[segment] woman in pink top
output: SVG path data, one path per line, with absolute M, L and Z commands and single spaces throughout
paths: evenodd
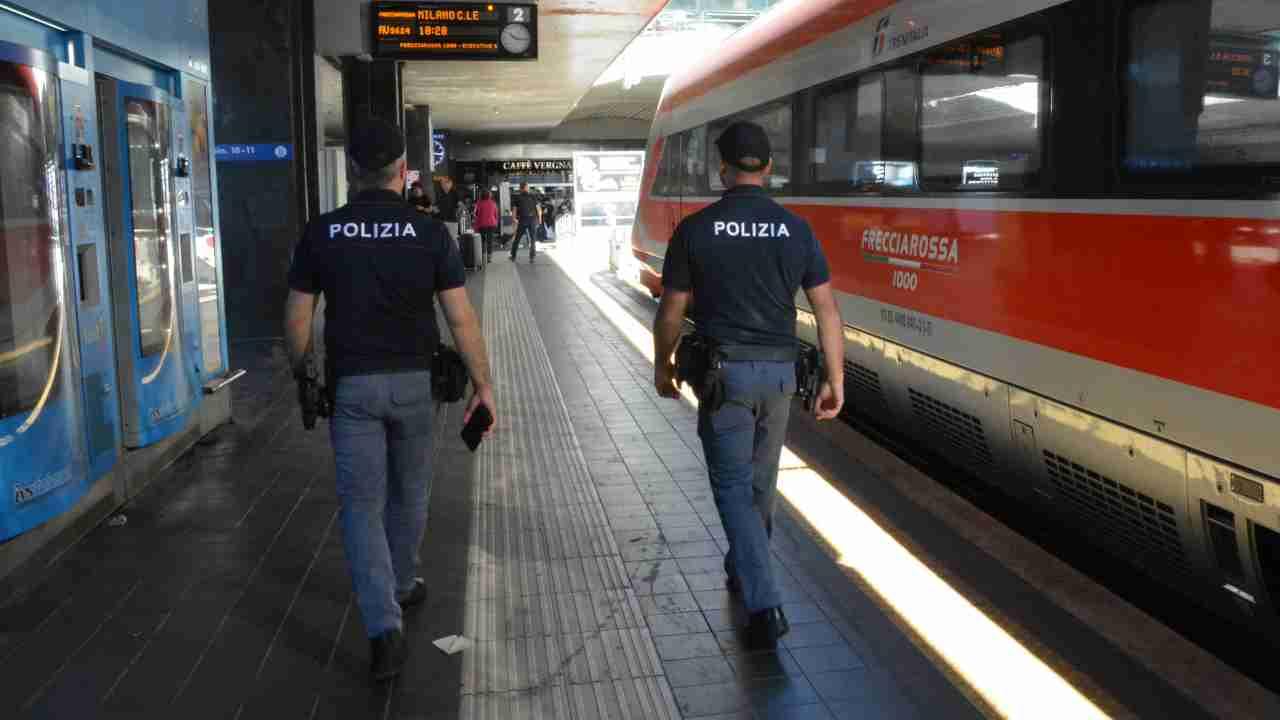
M 474 212 L 474 227 L 480 232 L 483 242 L 483 247 L 488 260 L 491 261 L 493 242 L 499 226 L 498 218 L 499 214 L 497 203 L 493 200 L 491 192 L 487 190 L 482 193 L 481 199 L 477 202 Z

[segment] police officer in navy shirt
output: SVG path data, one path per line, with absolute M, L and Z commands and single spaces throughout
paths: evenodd
M 805 221 L 769 198 L 763 186 L 772 169 L 770 142 L 762 127 L 742 121 L 729 126 L 716 141 L 721 156 L 720 175 L 727 190 L 721 200 L 679 223 L 665 255 L 662 279 L 664 289 L 655 325 L 655 384 L 662 397 L 679 398 L 672 357 L 688 310 L 699 334 L 715 343 L 722 356 L 723 404 L 713 412 L 705 400 L 700 406 L 698 424 L 713 493 L 730 544 L 725 563 L 730 588 L 739 593 L 750 617 L 746 640 L 750 649 L 773 650 L 788 627 L 770 565 L 769 540 L 779 460 L 796 383 L 797 338 L 795 334 L 797 290 L 803 289 L 815 314 L 827 367 L 843 368 L 842 322 L 831 290 L 828 266 L 822 248 Z M 835 372 L 822 384 L 814 412 L 819 421 L 835 417 L 843 405 L 843 373 Z
M 404 139 L 398 127 L 372 119 L 353 131 L 347 153 L 357 192 L 350 204 L 312 220 L 294 254 L 286 313 L 286 339 L 290 358 L 296 373 L 310 350 L 312 322 L 318 295 L 325 295 L 325 349 L 336 384 L 330 430 L 335 453 L 342 534 L 358 605 L 372 648 L 372 674 L 381 681 L 398 675 L 407 655 L 402 629 L 402 609 L 425 601 L 425 581 L 415 576 L 419 547 L 425 531 L 431 484 L 434 408 L 430 369 L 440 336 L 434 303 L 437 296 L 474 384 L 464 421 L 482 404 L 495 409 L 482 333 L 464 287 L 466 277 L 459 253 L 443 223 L 418 212 L 402 199 L 406 173 Z

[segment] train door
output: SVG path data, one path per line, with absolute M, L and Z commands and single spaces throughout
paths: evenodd
M 83 429 L 83 409 L 78 374 L 78 353 L 73 333 L 76 325 L 68 265 L 70 260 L 64 203 L 63 159 L 56 62 L 46 54 L 0 42 L 0 494 L 0 541 L 22 533 L 72 507 L 86 485 L 87 454 Z
M 182 334 L 185 311 L 181 306 L 191 284 L 183 282 L 178 265 L 179 226 L 175 221 L 174 174 L 178 164 L 173 132 L 174 99 L 157 88 L 123 82 L 100 74 L 96 81 L 111 287 L 124 445 L 133 448 L 149 446 L 183 429 L 198 399 Z
M 101 206 L 102 196 L 96 149 L 98 141 L 91 76 L 84 69 L 63 67 L 61 85 L 63 135 L 68 183 L 66 195 L 69 220 L 69 235 L 74 253 L 72 295 L 76 299 L 81 361 L 80 368 L 85 410 L 85 428 L 89 457 L 91 483 L 108 473 L 116 462 L 119 444 L 118 409 L 111 312 L 108 291 L 107 251 Z

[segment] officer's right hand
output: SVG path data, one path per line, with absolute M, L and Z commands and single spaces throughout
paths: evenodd
M 676 381 L 676 375 L 674 363 L 668 361 L 664 363 L 660 362 L 655 364 L 655 387 L 661 397 L 673 399 L 679 399 L 681 396 Z
M 497 418 L 496 407 L 491 386 L 474 387 L 462 420 L 464 425 L 469 422 L 474 412 L 482 405 L 486 406 L 489 410 L 493 421 L 482 437 L 488 437 L 497 425 Z
M 834 385 L 828 381 L 823 381 L 818 394 L 817 401 L 814 405 L 814 414 L 817 420 L 822 421 L 833 419 L 838 416 L 843 406 L 844 398 L 843 385 Z

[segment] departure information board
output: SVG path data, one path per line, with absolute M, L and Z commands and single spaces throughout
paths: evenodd
M 1218 95 L 1276 100 L 1280 95 L 1280 50 L 1263 47 L 1252 47 L 1212 42 L 1206 72 L 1207 93 Z
M 534 60 L 538 57 L 536 4 L 408 2 L 373 2 L 371 8 L 373 56 L 409 60 Z

